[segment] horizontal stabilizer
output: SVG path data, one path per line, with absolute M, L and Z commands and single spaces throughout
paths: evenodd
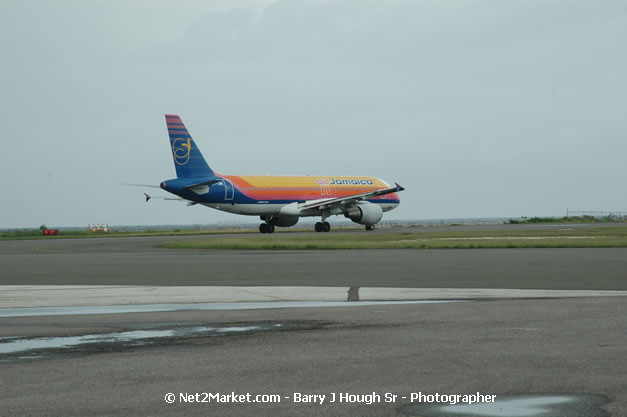
M 157 185 L 147 184 L 127 183 L 124 183 L 121 185 L 134 186 L 140 187 L 155 188 L 159 188 L 161 187 Z
M 145 200 L 147 202 L 152 199 L 154 199 L 152 198 L 164 200 L 179 201 L 188 201 L 184 199 L 179 197 L 173 198 L 173 197 L 153 196 L 150 195 L 144 192 Z

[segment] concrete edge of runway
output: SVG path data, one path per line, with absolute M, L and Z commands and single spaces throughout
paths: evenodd
M 601 290 L 557 290 L 450 288 L 400 288 L 378 287 L 326 287 L 300 286 L 296 287 L 278 286 L 118 286 L 32 285 L 8 285 L 0 287 L 0 305 L 4 308 L 27 308 L 161 304 L 264 302 L 304 302 L 389 301 L 450 300 L 516 299 L 627 296 L 627 291 Z

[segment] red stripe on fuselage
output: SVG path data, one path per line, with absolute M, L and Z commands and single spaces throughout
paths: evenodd
M 238 176 L 223 176 L 227 179 L 243 194 L 251 199 L 268 201 L 277 200 L 284 200 L 299 201 L 329 198 L 346 197 L 373 191 L 383 188 L 379 186 L 353 186 L 325 187 L 309 185 L 304 185 L 256 186 Z M 392 194 L 371 198 L 371 200 L 380 199 L 389 199 Z M 285 190 L 285 188 L 300 188 L 296 190 Z
M 318 184 L 317 179 L 331 178 L 327 176 L 315 177 L 300 177 L 296 183 L 296 177 L 281 177 L 271 178 L 259 176 L 251 177 L 255 184 L 248 181 L 247 177 L 219 175 L 230 181 L 240 193 L 253 200 L 274 202 L 275 201 L 304 201 L 343 197 L 348 197 L 390 187 L 384 182 L 374 177 L 356 177 L 356 179 L 365 179 L 373 181 L 375 185 L 352 185 L 348 184 L 334 185 Z M 397 193 L 392 193 L 381 196 L 368 198 L 375 203 L 379 200 L 393 200 L 400 201 Z M 291 190 L 285 188 L 293 188 Z

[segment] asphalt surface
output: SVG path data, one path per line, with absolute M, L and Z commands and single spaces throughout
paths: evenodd
M 214 251 L 168 250 L 155 247 L 163 242 L 185 239 L 211 239 L 212 235 L 197 237 L 161 237 L 0 241 L 0 285 L 215 285 L 238 286 L 254 285 L 273 286 L 331 286 L 441 288 L 587 289 L 608 290 L 627 290 L 627 248 L 596 249 L 539 249 L 349 250 L 275 251 Z
M 0 318 L 1 343 L 7 343 L 11 335 L 30 338 L 79 336 L 144 330 L 226 326 L 279 326 L 270 331 L 197 336 L 180 334 L 144 343 L 92 343 L 81 346 L 33 351 L 27 356 L 0 354 L 0 416 L 41 415 L 51 416 L 96 415 L 289 416 L 405 416 L 412 407 L 407 397 L 412 393 L 439 394 L 594 394 L 608 416 L 627 416 L 627 304 L 624 297 L 593 298 L 480 300 L 460 303 L 256 310 L 196 311 L 20 317 Z M 627 249 L 374 250 L 354 251 L 175 251 L 155 248 L 160 242 L 184 238 L 130 238 L 0 242 L 0 285 L 57 284 L 106 285 L 253 285 L 393 287 L 627 290 Z M 234 394 L 279 394 L 281 403 L 212 403 L 183 402 L 180 394 L 211 393 Z M 395 402 L 357 403 L 328 403 L 331 393 L 366 394 L 397 394 Z M 294 393 L 327 395 L 324 404 L 294 402 Z M 176 395 L 172 405 L 164 401 L 167 393 Z
M 419 392 L 426 394 L 493 394 L 498 395 L 548 393 L 600 395 L 608 399 L 603 408 L 613 416 L 627 416 L 627 337 L 626 303 L 623 298 L 479 301 L 466 303 L 326 309 L 191 312 L 77 316 L 59 316 L 0 319 L 0 326 L 25 329 L 33 335 L 49 334 L 66 335 L 145 329 L 154 326 L 203 326 L 284 323 L 286 330 L 216 337 L 176 338 L 153 344 L 104 346 L 96 344 L 88 348 L 53 352 L 50 358 L 0 362 L 1 398 L 0 416 L 33 415 L 62 416 L 85 415 L 294 416 L 403 416 L 410 402 L 400 397 Z M 181 403 L 179 394 L 212 393 L 280 394 L 281 404 Z M 367 404 L 351 403 L 310 404 L 293 402 L 293 394 L 371 394 L 398 394 L 396 402 Z M 176 403 L 166 404 L 165 394 L 175 393 Z M 545 414 L 554 417 L 566 414 Z

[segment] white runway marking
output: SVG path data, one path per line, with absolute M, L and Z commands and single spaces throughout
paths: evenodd
M 162 286 L 42 285 L 0 285 L 0 306 L 7 308 L 98 306 L 153 304 L 231 303 L 254 302 L 323 302 L 366 301 L 463 300 L 527 298 L 561 298 L 586 297 L 627 296 L 627 291 L 601 290 L 551 290 L 456 288 L 401 288 L 375 287 L 257 286 Z

